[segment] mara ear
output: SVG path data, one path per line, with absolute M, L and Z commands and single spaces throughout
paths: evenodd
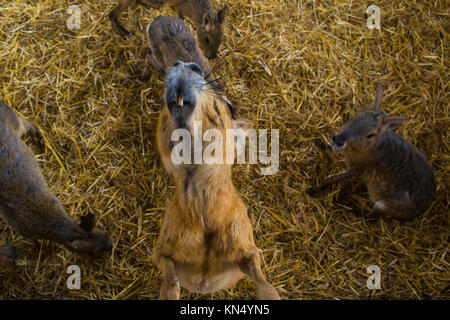
M 392 116 L 393 117 L 389 116 L 382 119 L 382 128 L 386 131 L 394 131 L 400 127 L 405 123 L 411 119 L 410 117 Z
M 379 110 L 382 101 L 383 91 L 383 86 L 380 86 L 377 91 L 375 100 L 371 108 L 371 109 L 375 110 Z
M 236 119 L 232 119 L 233 129 L 242 129 L 244 132 L 253 127 L 254 123 L 253 124 L 253 120 L 245 118 L 240 116 L 236 116 Z
M 227 13 L 227 9 L 228 7 L 226 3 L 222 9 L 218 11 L 218 20 L 219 24 L 222 24 L 225 20 Z
M 211 30 L 213 22 L 211 18 L 210 12 L 208 11 L 204 13 L 202 17 L 202 25 L 206 32 L 209 32 Z
M 90 213 L 89 213 L 86 215 L 81 217 L 80 220 L 79 226 L 85 231 L 90 232 L 93 230 L 96 225 L 95 218 L 94 214 Z

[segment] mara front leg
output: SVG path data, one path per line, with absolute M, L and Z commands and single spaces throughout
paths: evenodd
M 34 126 L 27 120 L 19 116 L 9 107 L 1 103 L 0 104 L 0 108 L 2 108 L 1 113 L 3 110 L 3 114 L 5 117 L 5 121 L 10 124 L 13 130 L 17 135 L 20 139 L 24 134 L 29 134 L 37 145 L 40 147 L 41 151 L 45 150 L 44 149 L 43 137 L 41 131 Z
M 259 300 L 280 300 L 280 297 L 276 290 L 266 279 L 261 269 L 260 262 L 260 257 L 259 252 L 258 254 L 254 254 L 247 258 L 243 258 L 239 263 L 239 267 L 243 273 L 251 278 L 256 284 L 257 289 L 256 294 L 256 298 Z
M 352 169 L 346 172 L 347 173 L 342 174 L 330 179 L 319 186 L 314 188 L 309 188 L 306 192 L 307 194 L 313 198 L 317 198 L 324 191 L 329 187 L 334 184 L 348 178 L 353 177 L 361 173 L 357 170 Z

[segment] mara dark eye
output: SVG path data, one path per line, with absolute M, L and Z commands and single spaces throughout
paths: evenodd
M 372 133 L 373 134 L 369 134 L 366 138 L 368 139 L 372 138 L 376 136 L 376 134 Z
M 207 37 L 206 36 L 205 41 L 208 45 L 210 41 L 209 42 L 209 37 Z

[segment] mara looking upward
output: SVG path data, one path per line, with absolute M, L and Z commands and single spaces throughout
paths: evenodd
M 280 299 L 277 291 L 267 282 L 260 266 L 260 252 L 254 241 L 252 227 L 248 218 L 245 206 L 232 182 L 231 175 L 231 164 L 174 164 L 171 159 L 171 153 L 174 146 L 171 137 L 174 130 L 182 128 L 193 134 L 193 123 L 198 122 L 202 124 L 202 133 L 209 129 L 217 129 L 225 136 L 225 130 L 235 128 L 247 129 L 252 125 L 250 120 L 234 117 L 231 108 L 220 93 L 216 94 L 205 79 L 202 69 L 196 63 L 185 63 L 178 61 L 166 71 L 165 107 L 159 116 L 157 134 L 157 144 L 164 166 L 175 177 L 176 189 L 163 220 L 153 257 L 155 263 L 164 276 L 160 292 L 160 299 L 179 299 L 180 286 L 194 292 L 203 293 L 212 293 L 218 290 L 231 287 L 246 274 L 256 283 L 257 290 L 256 295 L 258 299 Z M 234 143 L 234 139 L 225 143 Z

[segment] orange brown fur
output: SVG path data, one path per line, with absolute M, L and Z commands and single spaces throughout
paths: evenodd
M 161 299 L 178 299 L 180 285 L 189 290 L 202 293 L 209 293 L 222 289 L 232 287 L 244 274 L 249 276 L 257 283 L 257 297 L 263 299 L 279 299 L 277 292 L 266 280 L 260 268 L 260 253 L 254 242 L 252 227 L 248 218 L 246 208 L 231 180 L 231 164 L 186 164 L 176 165 L 172 163 L 171 156 L 172 143 L 171 134 L 176 128 L 167 107 L 159 115 L 157 134 L 157 146 L 166 169 L 175 177 L 176 189 L 165 215 L 154 252 L 154 262 L 162 272 L 164 277 L 160 295 Z M 199 95 L 192 117 L 202 123 L 202 132 L 212 128 L 220 130 L 225 138 L 225 129 L 232 129 L 234 124 L 225 101 L 218 95 L 212 94 L 207 90 Z

